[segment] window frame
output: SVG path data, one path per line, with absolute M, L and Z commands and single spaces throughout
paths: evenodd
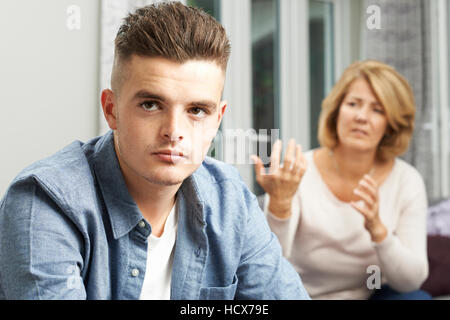
M 285 148 L 289 138 L 294 138 L 306 150 L 310 147 L 309 129 L 309 71 L 309 63 L 308 40 L 308 0 L 278 0 L 279 26 L 279 72 L 277 76 L 279 81 L 279 113 L 280 134 Z M 227 0 L 220 3 L 221 21 L 228 33 L 232 46 L 232 51 L 228 67 L 223 98 L 228 101 L 228 107 L 221 127 L 224 132 L 228 129 L 252 129 L 252 113 L 253 103 L 252 99 L 251 34 L 251 0 Z M 253 165 L 249 160 L 248 164 L 236 165 L 243 179 L 253 192 L 254 188 Z M 224 154 L 235 150 L 227 150 L 228 145 L 224 145 Z
M 435 24 L 432 23 L 432 28 L 437 28 L 437 32 L 432 32 L 432 44 L 437 53 L 432 57 L 436 60 L 433 64 L 433 70 L 435 85 L 432 86 L 438 90 L 437 97 L 439 102 L 437 121 L 433 124 L 439 127 L 438 131 L 440 136 L 439 146 L 435 146 L 440 150 L 440 161 L 439 172 L 437 172 L 438 182 L 440 179 L 440 198 L 446 197 L 450 197 L 450 187 L 449 183 L 450 173 L 450 158 L 450 141 L 449 136 L 450 132 L 449 113 L 449 108 L 450 104 L 449 97 L 449 65 L 448 61 L 449 47 L 449 41 L 448 36 L 450 28 L 447 22 L 450 8 L 446 0 L 440 0 L 431 2 L 432 9 L 430 15 L 437 11 L 438 15 L 437 19 L 431 19 Z

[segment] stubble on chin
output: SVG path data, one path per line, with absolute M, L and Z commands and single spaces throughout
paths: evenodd
M 137 170 L 131 165 L 127 162 L 126 158 L 123 157 L 123 155 L 120 155 L 122 166 L 126 166 L 126 171 L 130 172 L 136 177 L 140 180 L 141 179 L 152 184 L 163 186 L 173 186 L 181 184 L 190 174 L 185 177 L 176 177 L 176 173 L 168 172 L 164 172 L 167 170 L 161 169 L 153 169 L 159 172 L 151 172 L 152 169 L 148 170 L 145 170 L 148 172 L 140 172 L 140 170 Z M 171 168 L 170 170 L 175 170 L 175 168 Z
M 166 178 L 157 177 L 153 175 L 141 175 L 141 177 L 151 184 L 161 185 L 162 186 L 173 186 L 182 184 L 182 183 L 187 177 L 182 179 L 173 177 L 175 178 L 165 177 Z

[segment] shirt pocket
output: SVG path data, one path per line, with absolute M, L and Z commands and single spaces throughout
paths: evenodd
M 201 300 L 233 300 L 235 296 L 236 291 L 238 282 L 238 279 L 236 275 L 234 275 L 233 282 L 229 285 L 225 287 L 205 287 L 200 289 L 200 293 L 199 298 Z

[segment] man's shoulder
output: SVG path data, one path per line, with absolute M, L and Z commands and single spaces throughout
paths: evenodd
M 68 145 L 50 156 L 35 162 L 24 169 L 15 177 L 10 186 L 10 188 L 16 184 L 25 182 L 36 183 L 47 192 L 58 198 L 74 193 L 78 196 L 82 193 L 87 193 L 94 185 L 94 179 L 91 166 L 92 166 L 91 159 L 94 154 L 95 143 L 100 139 L 97 137 L 85 143 L 77 140 Z
M 244 201 L 248 201 L 255 197 L 248 188 L 241 176 L 238 169 L 229 164 L 223 162 L 209 157 L 206 157 L 202 164 L 194 174 L 195 179 L 200 196 L 204 200 L 211 203 L 222 202 L 230 196 L 237 201 L 239 199 Z
M 239 183 L 243 181 L 237 169 L 231 165 L 215 159 L 210 157 L 205 157 L 205 158 L 201 165 L 194 174 L 196 178 L 200 180 L 204 183 L 222 184 L 228 182 L 232 182 Z

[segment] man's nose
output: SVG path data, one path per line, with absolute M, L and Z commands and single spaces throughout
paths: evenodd
M 161 134 L 162 138 L 171 142 L 178 142 L 184 139 L 184 135 L 182 125 L 183 121 L 182 116 L 179 112 L 175 111 L 171 111 L 166 114 L 163 121 L 161 125 Z

